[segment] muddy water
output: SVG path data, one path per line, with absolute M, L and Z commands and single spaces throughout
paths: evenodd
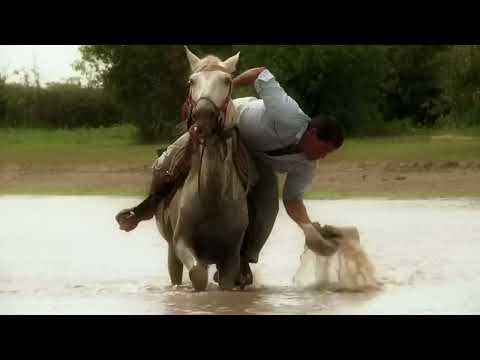
M 159 236 L 153 222 L 143 223 L 134 233 L 126 234 L 118 230 L 112 218 L 118 210 L 135 204 L 137 198 L 86 197 L 8 197 L 0 197 L 0 206 L 2 210 L 0 240 L 0 314 L 480 314 L 480 200 L 433 200 L 411 201 L 365 200 L 309 201 L 307 205 L 313 217 L 320 222 L 341 226 L 355 225 L 359 228 L 362 242 L 377 270 L 377 276 L 384 284 L 383 290 L 364 293 L 335 293 L 313 288 L 294 287 L 292 279 L 299 266 L 303 246 L 301 233 L 282 210 L 270 239 L 263 251 L 260 263 L 254 266 L 255 286 L 244 292 L 220 292 L 212 282 L 207 293 L 193 293 L 186 278 L 184 287 L 174 288 L 170 287 L 167 269 L 167 245 Z

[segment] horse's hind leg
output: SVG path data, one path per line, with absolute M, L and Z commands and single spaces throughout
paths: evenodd
M 189 276 L 193 286 L 196 291 L 205 291 L 208 284 L 208 267 L 204 264 L 200 263 L 190 247 L 186 246 L 183 240 L 179 240 L 175 248 L 175 252 L 178 257 L 185 266 L 189 272 Z
M 176 254 L 174 245 L 169 241 L 168 248 L 168 268 L 171 281 L 172 285 L 181 285 L 183 276 L 183 265 L 179 258 L 178 258 Z
M 219 275 L 219 285 L 222 290 L 232 290 L 235 285 L 235 281 L 239 273 L 240 267 L 240 257 L 239 255 L 233 256 L 227 259 L 221 263 L 217 264 Z

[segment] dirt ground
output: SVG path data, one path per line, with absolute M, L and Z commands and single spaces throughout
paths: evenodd
M 467 161 L 465 162 L 361 162 L 329 164 L 321 165 L 312 190 L 322 192 L 343 192 L 359 194 L 392 194 L 396 193 L 413 194 L 448 194 L 455 195 L 480 193 L 480 161 Z
M 425 196 L 438 194 L 455 196 L 480 194 L 480 161 L 450 162 L 321 162 L 311 192 L 345 194 L 353 196 L 371 195 L 378 196 L 396 194 L 400 195 L 421 194 Z M 121 167 L 116 164 L 94 164 L 74 167 L 62 166 L 51 167 L 28 165 L 30 166 L 4 165 L 0 171 L 0 194 L 39 193 L 66 194 L 103 194 L 142 194 L 148 189 L 151 173 L 148 165 L 141 167 Z

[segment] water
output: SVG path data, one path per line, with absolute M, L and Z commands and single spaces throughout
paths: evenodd
M 363 245 L 377 269 L 377 277 L 385 284 L 382 290 L 363 293 L 338 293 L 293 286 L 293 277 L 298 269 L 303 248 L 302 234 L 282 209 L 272 234 L 261 255 L 260 263 L 254 266 L 255 286 L 244 292 L 221 292 L 212 281 L 206 293 L 193 293 L 185 272 L 185 285 L 179 288 L 171 288 L 167 270 L 167 246 L 157 233 L 154 222 L 142 223 L 136 231 L 128 234 L 119 231 L 113 217 L 118 210 L 135 204 L 139 198 L 84 197 L 0 197 L 2 211 L 0 241 L 0 314 L 480 314 L 480 200 L 433 200 L 411 201 L 365 200 L 311 201 L 306 203 L 312 218 L 324 224 L 358 227 Z

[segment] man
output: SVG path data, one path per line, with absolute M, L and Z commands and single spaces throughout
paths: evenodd
M 263 67 L 248 70 L 233 80 L 234 88 L 245 86 L 254 86 L 259 97 L 243 98 L 233 100 L 239 115 L 238 127 L 241 138 L 254 160 L 259 179 L 249 194 L 249 225 L 241 252 L 241 275 L 247 284 L 253 283 L 249 263 L 257 263 L 259 254 L 271 232 L 279 210 L 278 191 L 278 184 L 275 172 L 286 173 L 286 180 L 283 191 L 283 202 L 289 216 L 304 232 L 307 246 L 313 250 L 325 254 L 329 254 L 336 250 L 336 244 L 322 237 L 311 221 L 303 201 L 304 193 L 312 183 L 316 170 L 316 162 L 342 146 L 344 138 L 342 129 L 332 118 L 319 116 L 312 119 L 304 113 L 293 99 L 289 97 L 269 70 Z M 175 174 L 169 173 L 171 160 L 179 145 L 174 143 L 154 165 L 154 177 L 150 196 L 136 208 L 124 210 L 116 216 L 122 230 L 132 231 L 140 221 L 152 218 L 160 201 L 171 189 L 171 179 Z M 186 142 L 180 138 L 177 142 Z

